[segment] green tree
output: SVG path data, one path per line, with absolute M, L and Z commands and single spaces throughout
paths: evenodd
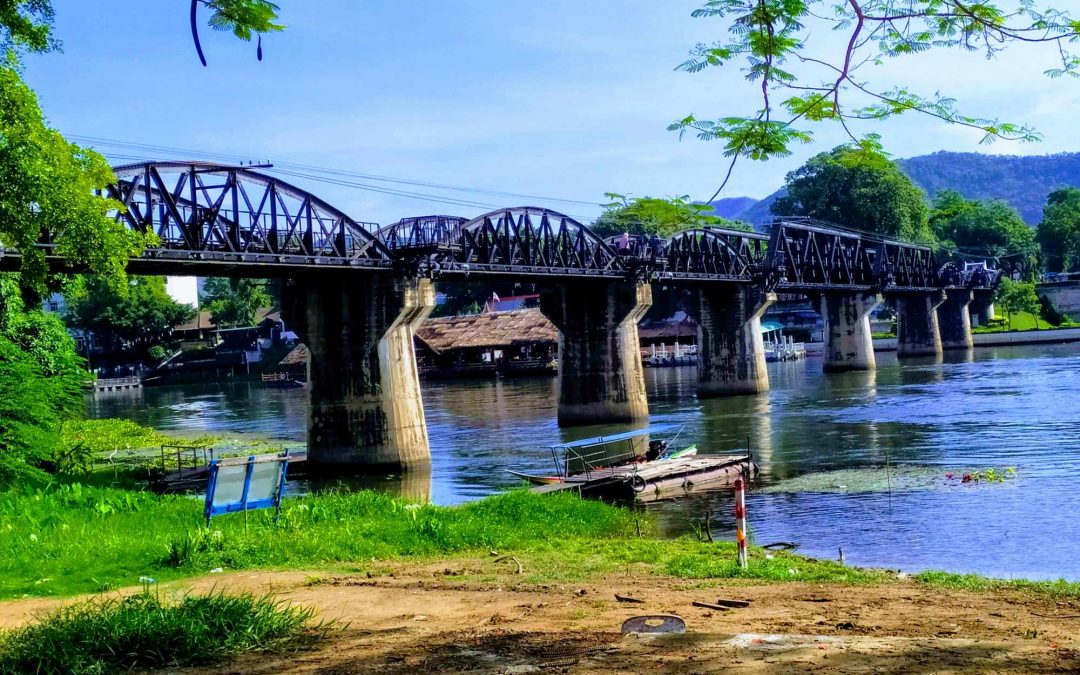
M 34 92 L 22 81 L 16 54 L 20 52 L 49 52 L 60 46 L 51 33 L 54 15 L 51 0 L 0 1 L 0 40 L 7 49 L 7 58 L 0 63 L 0 183 L 0 245 L 20 251 L 23 292 L 30 301 L 45 293 L 47 271 L 44 252 L 36 246 L 44 230 L 53 234 L 56 251 L 72 263 L 104 277 L 117 288 L 124 284 L 127 259 L 155 240 L 154 236 L 131 232 L 110 216 L 121 204 L 94 194 L 116 179 L 105 159 L 94 151 L 67 142 L 60 133 L 46 124 Z M 210 8 L 209 23 L 214 29 L 229 30 L 242 39 L 250 39 L 253 33 L 282 30 L 275 22 L 277 6 L 263 0 L 193 0 L 193 10 L 197 4 Z
M 630 197 L 616 193 L 605 193 L 610 202 L 604 206 L 604 211 L 589 228 L 604 238 L 628 233 L 634 235 L 656 235 L 665 238 L 683 230 L 708 226 L 750 230 L 749 226 L 727 220 L 711 214 L 711 205 L 691 202 L 687 195 L 666 199 L 650 197 Z
M 108 163 L 98 154 L 66 142 L 60 134 L 46 125 L 35 95 L 22 81 L 14 65 L 10 61 L 0 68 L 0 181 L 0 245 L 18 249 L 22 256 L 20 277 L 27 300 L 35 299 L 45 292 L 47 271 L 44 251 L 36 246 L 44 230 L 54 234 L 57 251 L 73 264 L 84 266 L 118 284 L 123 282 L 128 257 L 139 252 L 149 239 L 129 230 L 109 216 L 109 211 L 118 207 L 117 202 L 93 194 L 114 179 Z
M 940 250 L 956 261 L 975 258 L 992 258 L 1009 263 L 1009 267 L 1021 269 L 1025 277 L 1030 277 L 1037 269 L 1039 248 L 1035 238 L 1035 231 L 1027 226 L 1015 209 L 1000 200 L 986 201 L 965 200 L 957 191 L 943 190 L 934 200 L 929 221 L 931 229 L 939 244 Z
M 117 290 L 100 277 L 91 276 L 82 278 L 82 283 L 74 284 L 67 295 L 68 305 L 65 318 L 70 326 L 95 332 L 110 346 L 116 340 L 143 351 L 161 343 L 176 326 L 192 319 L 196 310 L 189 305 L 176 302 L 167 294 L 165 277 L 133 277 L 127 287 Z
M 35 94 L 22 80 L 18 55 L 25 52 L 44 53 L 60 47 L 52 32 L 54 14 L 51 0 L 0 0 L 0 44 L 6 55 L 0 65 L 0 245 L 21 253 L 20 274 L 0 275 L 0 411 L 0 483 L 64 468 L 59 433 L 63 422 L 82 413 L 82 388 L 89 376 L 59 318 L 34 309 L 50 286 L 44 252 L 36 247 L 43 231 L 52 233 L 54 250 L 73 264 L 97 274 L 115 290 L 126 290 L 126 260 L 156 238 L 128 231 L 110 216 L 121 204 L 94 194 L 115 179 L 103 156 L 69 142 L 46 124 Z M 216 29 L 228 29 L 244 40 L 252 34 L 276 30 L 276 6 L 264 0 L 192 0 L 192 29 L 198 46 L 194 11 L 201 5 L 210 9 L 209 24 Z
M 997 293 L 997 302 L 1001 304 L 1006 311 L 1009 329 L 1012 330 L 1012 313 L 1017 312 L 1028 312 L 1034 316 L 1037 329 L 1039 325 L 1039 316 L 1040 302 L 1033 282 L 1014 281 L 1006 277 L 1003 277 Z
M 1080 189 L 1073 187 L 1067 187 L 1051 193 L 1044 211 L 1043 219 L 1037 230 L 1036 238 L 1042 252 L 1047 271 L 1052 272 L 1080 272 Z
M 212 277 L 207 279 L 203 287 L 201 296 L 203 304 L 211 314 L 211 319 L 217 328 L 247 327 L 254 325 L 258 310 L 271 306 L 273 299 L 267 289 L 267 280 L 239 278 Z
M 254 35 L 281 31 L 285 28 L 277 23 L 279 6 L 267 0 L 190 0 L 190 25 L 193 41 L 201 61 L 206 65 L 199 36 L 198 9 L 203 7 L 210 11 L 206 23 L 215 30 L 228 31 L 241 40 L 250 41 Z M 60 43 L 52 34 L 55 13 L 52 0 L 1 0 L 0 5 L 0 44 L 5 50 L 26 51 L 42 53 L 59 49 Z
M 0 485 L 18 478 L 40 476 L 43 470 L 52 471 L 60 467 L 60 427 L 65 420 L 77 418 L 83 411 L 83 388 L 88 380 L 85 363 L 76 353 L 74 343 L 57 317 L 38 310 L 28 310 L 24 304 L 16 275 L 0 275 L 0 391 L 5 392 L 0 398 Z
M 816 218 L 842 226 L 879 235 L 921 241 L 930 241 L 932 236 L 926 222 L 927 210 L 924 193 L 886 157 L 880 153 L 858 151 L 846 146 L 839 146 L 831 151 L 816 155 L 800 168 L 787 174 L 785 185 L 786 194 L 775 201 L 770 209 L 777 216 L 802 216 Z
M 712 43 L 697 45 L 679 69 L 693 73 L 743 60 L 746 78 L 761 95 L 758 109 L 742 116 L 732 114 L 712 120 L 690 115 L 669 126 L 673 131 L 695 133 L 699 139 L 722 141 L 733 165 L 741 157 L 758 161 L 791 155 L 793 143 L 811 143 L 814 124 L 833 124 L 842 128 L 859 151 L 880 148 L 876 135 L 859 135 L 859 125 L 912 112 L 981 131 L 985 143 L 998 139 L 1037 140 L 1040 136 L 1028 126 L 962 113 L 948 94 L 925 95 L 904 86 L 882 86 L 873 82 L 871 68 L 886 60 L 928 51 L 981 51 L 991 58 L 1017 43 L 1044 45 L 1060 67 L 1044 71 L 1051 77 L 1080 74 L 1080 57 L 1073 49 L 1080 36 L 1080 20 L 1067 10 L 1039 8 L 1030 0 L 1002 4 L 991 0 L 707 0 L 692 16 L 725 22 L 727 37 Z M 839 41 L 823 36 L 840 33 Z

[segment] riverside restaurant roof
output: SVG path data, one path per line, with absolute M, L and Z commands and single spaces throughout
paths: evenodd
M 452 349 L 500 347 L 521 344 L 558 341 L 558 330 L 537 308 L 511 311 L 429 319 L 417 330 L 416 338 L 437 354 Z

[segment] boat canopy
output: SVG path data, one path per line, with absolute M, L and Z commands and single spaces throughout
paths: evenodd
M 631 440 L 644 436 L 656 433 L 661 433 L 670 432 L 674 425 L 657 425 L 622 433 L 583 439 L 567 443 L 557 444 L 550 446 L 553 450 L 564 449 L 571 449 L 601 445 L 622 441 Z

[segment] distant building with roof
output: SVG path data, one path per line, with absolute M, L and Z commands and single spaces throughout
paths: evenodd
M 420 374 L 430 377 L 443 377 L 536 374 L 555 374 L 557 370 L 557 353 L 559 334 L 554 325 L 536 308 L 429 319 L 416 332 L 417 359 Z M 516 301 L 530 296 L 517 296 Z

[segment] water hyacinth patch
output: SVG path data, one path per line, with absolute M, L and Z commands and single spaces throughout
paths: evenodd
M 984 482 L 987 483 L 1004 483 L 1011 479 L 1015 479 L 1017 475 L 1017 470 L 1011 466 L 1001 470 L 994 467 L 990 467 L 984 470 L 967 471 L 960 473 L 950 471 L 945 474 L 945 479 L 951 483 L 958 481 L 962 484 L 968 484 Z

